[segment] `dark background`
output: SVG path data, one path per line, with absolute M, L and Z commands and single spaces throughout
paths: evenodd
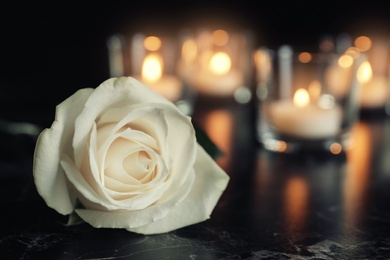
M 373 1 L 360 2 L 352 1 L 290 1 L 272 0 L 264 1 L 185 1 L 181 2 L 159 1 L 118 1 L 76 2 L 55 1 L 46 4 L 26 3 L 15 1 L 3 1 L 0 6 L 1 57 L 0 80 L 0 117 L 13 121 L 25 121 L 37 123 L 43 126 L 49 126 L 53 120 L 55 106 L 79 88 L 95 87 L 109 77 L 106 40 L 109 36 L 118 32 L 129 34 L 145 30 L 164 30 L 174 33 L 186 27 L 219 26 L 228 28 L 249 29 L 253 31 L 258 46 L 263 45 L 276 47 L 286 43 L 302 46 L 316 46 L 320 38 L 326 35 L 336 36 L 345 33 L 355 36 L 375 33 L 388 34 L 390 29 L 390 9 L 385 2 Z

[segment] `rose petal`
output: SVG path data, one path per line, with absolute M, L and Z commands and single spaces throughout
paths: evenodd
M 129 105 L 152 103 L 155 102 L 165 104 L 179 111 L 174 104 L 158 94 L 132 77 L 122 77 L 118 78 L 111 78 L 105 81 L 94 90 L 86 102 L 83 110 L 75 121 L 75 131 L 72 146 L 73 144 L 75 162 L 78 169 L 80 167 L 90 130 L 96 119 L 101 115 L 103 111 L 107 111 L 111 107 L 125 107 Z
M 169 211 L 169 212 L 165 217 L 146 225 L 134 228 L 128 228 L 129 231 L 145 234 L 154 234 L 166 232 L 203 221 L 209 218 L 211 213 L 223 192 L 225 190 L 229 180 L 229 177 L 214 161 L 204 150 L 201 146 L 198 146 L 197 156 L 197 160 L 195 165 L 196 179 L 191 191 L 184 200 Z
M 124 228 L 128 229 L 146 225 L 150 223 L 166 217 L 170 210 L 171 210 L 185 198 L 189 192 L 195 180 L 195 174 L 189 174 L 188 177 L 181 187 L 176 188 L 177 193 L 175 197 L 169 200 L 156 204 L 144 209 L 136 211 L 118 212 L 119 211 L 112 212 L 95 210 L 85 209 L 75 209 L 76 213 L 86 222 L 97 228 L 105 227 L 108 228 Z
M 75 167 L 74 163 L 70 157 L 64 154 L 61 159 L 60 163 L 68 179 L 73 185 L 79 196 L 83 196 L 78 198 L 81 200 L 87 200 L 91 202 L 91 205 L 100 205 L 101 207 L 94 206 L 99 209 L 103 208 L 107 210 L 114 210 L 119 208 L 114 205 L 106 198 L 97 193 L 89 184 L 83 176 L 81 172 Z
M 163 110 L 153 104 L 145 104 L 129 106 L 120 108 L 112 108 L 105 112 L 97 122 L 99 129 L 99 146 L 104 146 L 104 142 L 108 137 L 113 135 L 121 129 L 130 128 L 144 133 L 153 138 L 156 143 L 154 146 L 159 147 L 158 149 L 164 148 L 168 128 L 165 116 Z M 109 132 L 106 128 L 108 124 L 111 127 Z
M 100 170 L 104 169 L 105 158 L 108 149 L 113 141 L 113 136 L 121 136 L 123 132 L 117 132 L 121 129 L 124 129 L 128 140 L 134 140 L 152 148 L 161 155 L 164 156 L 166 148 L 167 124 L 163 113 L 160 109 L 156 109 L 152 106 L 139 106 L 131 106 L 131 112 L 127 112 L 124 115 L 122 110 L 109 109 L 112 113 L 104 113 L 104 116 L 98 121 L 98 125 L 100 125 L 98 135 L 99 159 L 101 163 Z M 149 119 L 144 122 L 142 129 L 139 125 L 139 120 L 145 118 L 145 117 Z M 132 132 L 126 131 L 130 126 L 131 128 Z M 119 115 L 124 117 L 117 118 L 118 114 Z M 120 121 L 114 125 L 112 123 Z M 170 159 L 165 157 L 164 159 L 168 160 Z M 114 121 L 106 121 L 109 119 Z M 126 124 L 130 124 L 127 127 Z
M 41 197 L 44 199 L 47 205 L 62 214 L 69 214 L 73 211 L 74 198 L 69 194 L 63 169 L 59 165 L 61 154 L 66 153 L 71 156 L 73 155 L 70 144 L 74 129 L 74 121 L 82 109 L 85 102 L 94 89 L 83 89 L 78 91 L 57 106 L 56 111 L 55 120 L 50 128 L 43 131 L 38 138 L 34 152 L 33 173 L 36 188 Z
M 122 228 L 126 228 L 130 231 L 145 234 L 155 234 L 168 232 L 179 228 L 197 223 L 208 219 L 217 202 L 228 184 L 229 177 L 214 161 L 204 150 L 201 146 L 198 146 L 197 153 L 197 159 L 195 167 L 196 173 L 196 178 L 189 194 L 181 202 L 173 204 L 169 203 L 164 203 L 155 205 L 140 211 L 119 213 L 117 212 L 106 212 L 81 209 L 76 210 L 80 217 L 95 227 Z

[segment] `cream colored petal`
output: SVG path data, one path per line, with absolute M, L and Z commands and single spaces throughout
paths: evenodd
M 184 196 L 184 200 L 176 204 L 164 203 L 143 210 L 132 212 L 109 212 L 86 210 L 77 209 L 76 211 L 85 221 L 98 228 L 104 227 L 111 228 L 126 228 L 130 231 L 143 234 L 155 234 L 169 232 L 173 230 L 204 221 L 209 218 L 219 199 L 229 182 L 229 177 L 204 150 L 202 147 L 198 146 L 197 159 L 195 167 L 196 173 L 196 180 L 188 195 Z
M 168 232 L 180 228 L 207 220 L 210 216 L 221 195 L 228 185 L 229 177 L 214 161 L 204 150 L 201 146 L 198 146 L 197 159 L 195 166 L 196 176 L 196 180 L 188 196 L 180 203 L 170 210 L 168 214 L 163 218 L 146 225 L 134 228 L 128 228 L 129 231 L 145 234 L 155 234 Z
M 190 191 L 195 179 L 195 175 L 191 173 L 181 187 L 175 188 L 176 192 L 176 197 L 163 203 L 159 203 L 144 209 L 135 211 L 128 211 L 114 212 L 83 209 L 76 209 L 76 213 L 86 222 L 97 228 L 123 228 L 128 229 L 146 225 L 166 217 L 172 209 L 184 199 Z
M 69 194 L 63 169 L 61 168 L 60 163 L 61 153 L 67 153 L 71 158 L 73 155 L 71 145 L 74 129 L 74 121 L 82 109 L 86 100 L 94 89 L 83 89 L 78 91 L 57 106 L 56 111 L 55 120 L 50 128 L 44 130 L 40 135 L 36 143 L 33 160 L 33 174 L 36 188 L 49 207 L 50 207 L 62 214 L 68 214 L 72 212 L 73 208 L 72 194 Z
M 83 197 L 84 200 L 88 201 L 92 204 L 99 205 L 108 210 L 116 210 L 119 208 L 108 199 L 102 196 L 95 191 L 85 179 L 82 174 L 75 166 L 72 160 L 67 156 L 63 155 L 60 162 L 62 167 L 63 168 L 68 179 L 72 184 L 79 195 Z
M 87 145 L 89 149 L 85 151 L 84 157 L 80 168 L 80 172 L 91 188 L 101 196 L 105 198 L 105 193 L 103 187 L 103 175 L 100 171 L 98 166 L 99 160 L 97 153 L 97 143 L 96 145 L 97 133 L 96 124 L 93 124 L 90 134 L 89 140 Z M 69 171 L 68 174 L 79 174 L 79 172 L 73 171 Z
M 195 135 L 195 131 L 191 122 L 191 118 L 183 114 L 179 113 L 175 110 L 165 107 L 164 110 L 164 114 L 167 121 L 168 127 L 168 135 L 166 141 L 168 148 L 168 152 L 171 159 L 170 163 L 170 172 L 172 173 L 171 177 L 173 182 L 172 187 L 179 186 L 188 177 L 184 174 L 189 172 L 189 169 L 193 167 L 196 159 L 197 143 Z
M 151 103 L 149 104 L 141 104 L 119 108 L 115 107 L 104 112 L 97 122 L 99 129 L 99 138 L 98 136 L 100 150 L 106 150 L 110 144 L 109 141 L 111 136 L 116 135 L 120 132 L 130 128 L 131 130 L 143 133 L 144 136 L 137 136 L 134 131 L 129 137 L 129 140 L 137 141 L 150 147 L 163 156 L 167 154 L 166 150 L 167 150 L 166 140 L 168 133 L 168 125 L 163 110 L 158 108 L 159 104 Z M 164 157 L 167 161 L 170 158 Z
M 119 109 L 111 109 L 102 115 L 98 123 L 104 125 L 109 124 L 122 119 L 121 123 L 118 123 L 114 132 L 128 122 L 131 128 L 147 134 L 155 139 L 160 149 L 160 154 L 169 165 L 172 180 L 178 187 L 186 177 L 185 172 L 189 172 L 187 168 L 191 168 L 195 161 L 196 151 L 196 144 L 195 131 L 191 122 L 191 118 L 177 111 L 178 110 L 164 104 L 151 104 L 139 105 L 133 108 L 133 112 L 126 115 L 127 112 L 122 111 Z
M 112 107 L 124 107 L 138 104 L 163 103 L 179 111 L 172 102 L 169 101 L 135 79 L 131 77 L 121 77 L 117 78 L 111 78 L 105 81 L 96 88 L 87 100 L 83 110 L 76 121 L 75 128 L 75 132 L 72 145 L 75 152 L 76 166 L 78 169 L 81 163 L 81 159 L 85 149 L 90 129 L 97 118 L 105 111 Z

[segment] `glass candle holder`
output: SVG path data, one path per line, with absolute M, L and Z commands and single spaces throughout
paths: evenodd
M 138 33 L 128 38 L 116 36 L 111 37 L 108 43 L 110 58 L 110 66 L 113 76 L 117 76 L 119 72 L 126 76 L 130 76 L 135 78 L 159 94 L 165 97 L 172 102 L 175 103 L 182 112 L 188 115 L 192 114 L 193 104 L 193 93 L 185 87 L 182 80 L 177 73 L 177 63 L 180 56 L 179 43 L 178 39 L 174 36 L 170 35 L 165 35 Z M 118 64 L 122 64 L 122 67 Z
M 366 78 L 362 85 L 361 93 L 359 103 L 361 111 L 366 112 L 371 112 L 375 113 L 380 112 L 386 112 L 390 115 L 389 97 L 390 99 L 390 40 L 386 37 L 377 37 L 359 36 L 354 39 L 354 47 L 366 55 L 367 59 L 364 65 L 364 67 Z
M 276 51 L 265 48 L 259 48 L 254 54 L 256 73 L 258 105 L 257 132 L 258 139 L 266 150 L 290 153 L 302 151 L 326 151 L 337 154 L 349 148 L 351 144 L 350 130 L 358 120 L 360 88 L 361 84 L 357 76 L 358 67 L 362 62 L 363 56 L 356 54 L 348 54 L 296 52 L 290 46 L 284 45 Z
M 182 52 L 179 67 L 180 74 L 187 85 L 188 85 L 197 93 L 198 97 L 207 97 L 213 99 L 232 98 L 240 103 L 247 103 L 251 98 L 252 94 L 250 81 L 253 74 L 253 66 L 251 57 L 252 53 L 252 36 L 250 32 L 232 32 L 222 29 L 210 30 L 206 28 L 195 33 L 188 33 L 183 36 L 182 41 Z

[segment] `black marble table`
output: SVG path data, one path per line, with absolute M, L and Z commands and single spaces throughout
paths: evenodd
M 84 223 L 66 227 L 66 218 L 47 207 L 37 194 L 33 182 L 31 169 L 34 138 L 22 137 L 2 137 L 3 147 L 0 165 L 0 200 L 1 206 L 0 259 L 214 259 L 390 259 L 390 120 L 385 117 L 374 120 L 361 120 L 353 130 L 354 145 L 348 152 L 336 155 L 307 153 L 295 155 L 277 154 L 266 151 L 256 142 L 252 109 L 244 106 L 226 107 L 199 107 L 195 109 L 194 120 L 200 124 L 224 153 L 217 161 L 231 177 L 230 183 L 218 203 L 209 220 L 161 235 L 140 235 L 123 230 L 94 228 Z M 20 145 L 11 155 L 9 146 Z

